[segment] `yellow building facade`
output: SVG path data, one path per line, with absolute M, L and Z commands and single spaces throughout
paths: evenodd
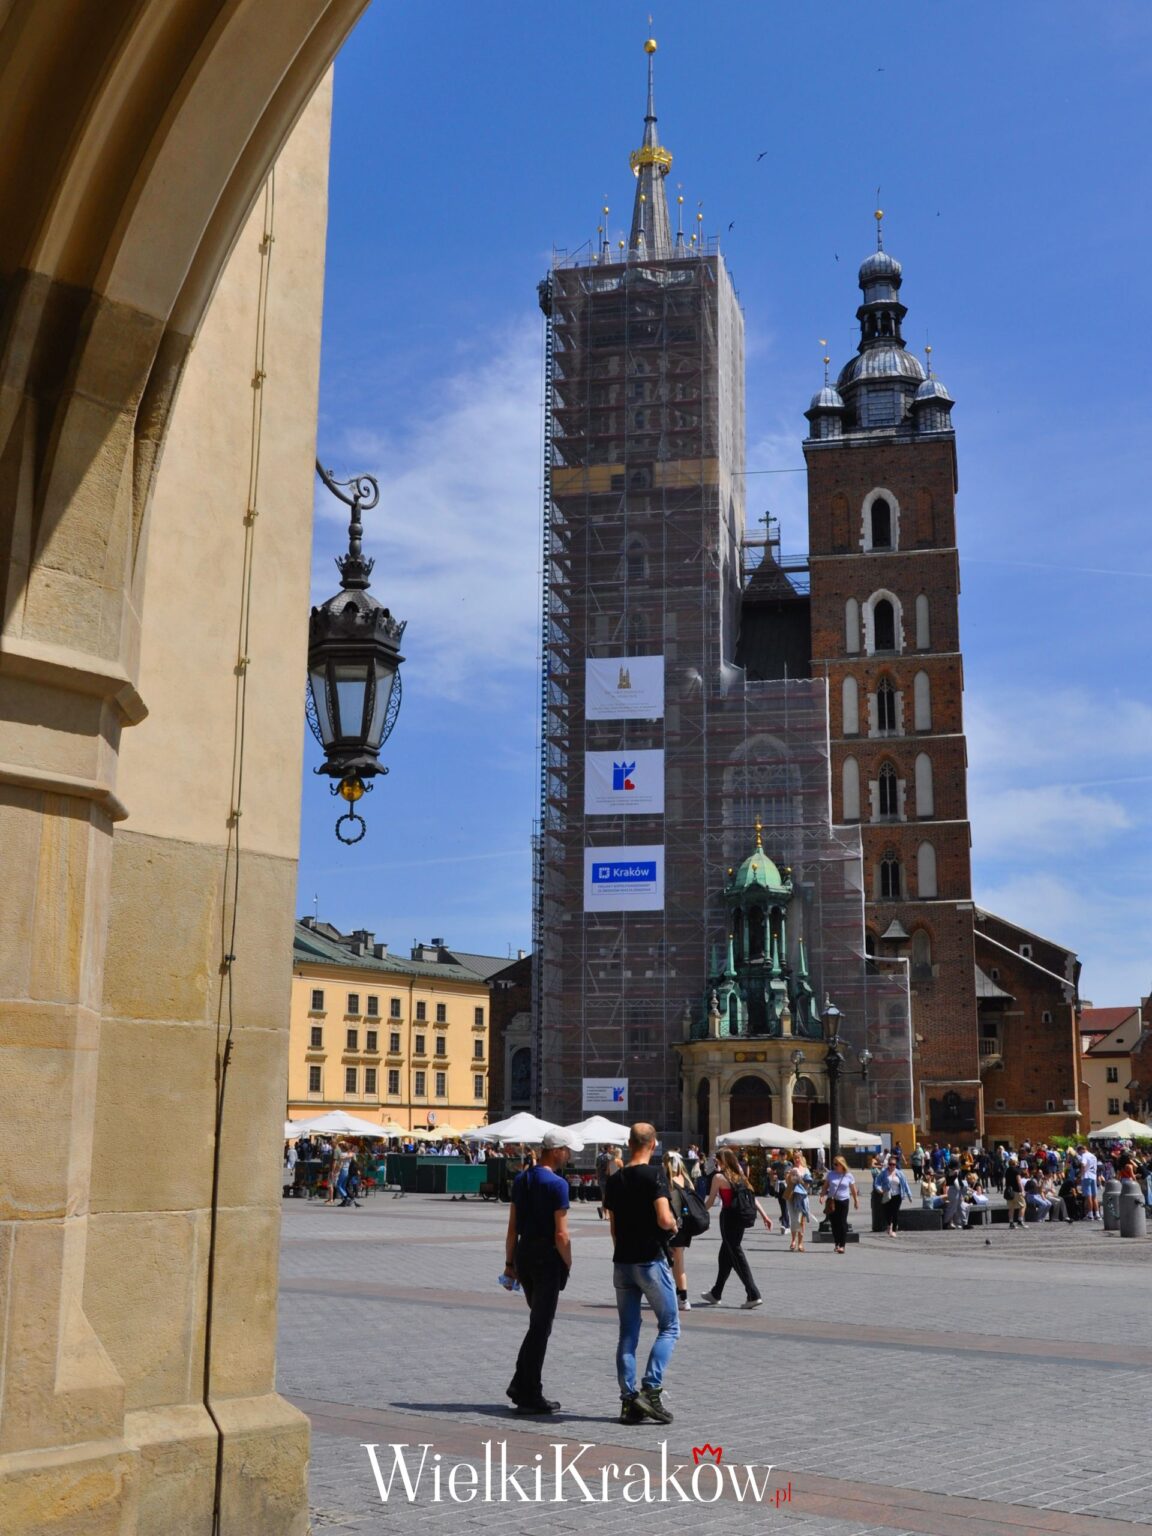
M 308 919 L 297 924 L 293 955 L 287 1118 L 299 1120 L 337 1109 L 375 1123 L 394 1122 L 408 1129 L 448 1126 L 461 1131 L 487 1119 L 489 1051 L 489 991 L 486 977 L 507 965 L 507 959 L 455 952 L 438 940 L 414 948 L 407 959 L 392 955 L 365 930 L 345 936 L 329 925 Z

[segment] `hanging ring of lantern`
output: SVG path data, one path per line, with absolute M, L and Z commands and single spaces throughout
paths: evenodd
M 353 845 L 362 840 L 366 832 L 366 821 L 355 812 L 347 812 L 337 819 L 335 826 L 336 837 L 342 842 L 348 845 Z M 359 824 L 360 830 L 354 835 L 346 835 L 341 829 L 345 822 L 353 826 Z

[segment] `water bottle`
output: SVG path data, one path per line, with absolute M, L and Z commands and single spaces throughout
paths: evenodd
M 508 1276 L 506 1273 L 502 1272 L 498 1275 L 498 1283 L 506 1290 L 510 1292 L 517 1292 L 521 1290 L 520 1282 L 516 1278 Z

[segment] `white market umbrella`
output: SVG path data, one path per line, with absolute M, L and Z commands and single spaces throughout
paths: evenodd
M 396 1133 L 390 1131 L 380 1124 L 357 1118 L 337 1109 L 303 1121 L 289 1121 L 285 1123 L 285 1137 L 290 1140 L 306 1134 L 322 1134 L 380 1138 Z
M 627 1144 L 631 1128 L 613 1123 L 602 1116 L 595 1115 L 563 1128 L 569 1133 L 586 1144 L 621 1146 Z
M 473 1140 L 534 1142 L 539 1143 L 547 1132 L 562 1129 L 557 1125 L 543 1120 L 527 1112 L 519 1112 L 506 1119 L 482 1126 L 464 1133 L 467 1138 Z
M 879 1134 L 863 1132 L 849 1127 L 840 1127 L 839 1132 L 839 1144 L 840 1148 L 861 1149 L 879 1147 L 883 1145 Z M 800 1134 L 797 1145 L 805 1149 L 823 1149 L 830 1147 L 831 1131 L 829 1124 L 822 1124 Z
M 1108 1126 L 1102 1127 L 1089 1133 L 1086 1140 L 1109 1140 L 1152 1139 L 1152 1126 L 1134 1120 L 1130 1118 L 1125 1118 Z
M 766 1122 L 717 1136 L 716 1146 L 756 1146 L 770 1148 L 791 1149 L 803 1145 L 799 1133 L 772 1122 Z

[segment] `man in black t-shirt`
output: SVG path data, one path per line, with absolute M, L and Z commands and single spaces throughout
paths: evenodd
M 662 1400 L 662 1379 L 679 1335 L 678 1306 L 666 1244 L 678 1226 L 671 1210 L 669 1190 L 661 1168 L 650 1164 L 657 1140 L 654 1126 L 639 1122 L 630 1128 L 628 1163 L 608 1180 L 604 1203 L 609 1213 L 613 1243 L 614 1282 L 619 1316 L 619 1334 L 616 1361 L 621 1397 L 621 1423 L 671 1423 L 673 1416 Z M 649 1301 L 659 1330 L 650 1352 L 641 1383 L 637 1385 L 636 1353 L 640 1334 L 642 1296 Z

